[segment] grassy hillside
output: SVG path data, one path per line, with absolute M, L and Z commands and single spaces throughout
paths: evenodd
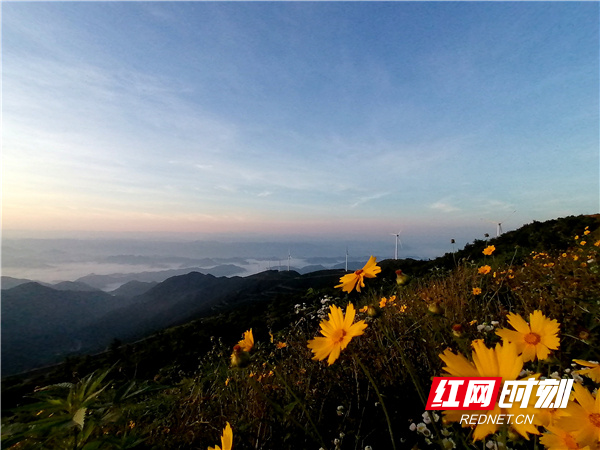
M 593 404 L 593 393 L 600 380 L 600 370 L 591 364 L 585 373 L 583 361 L 598 361 L 600 315 L 599 216 L 579 216 L 532 224 L 492 240 L 475 242 L 433 261 L 391 260 L 380 262 L 381 272 L 365 281 L 363 290 L 347 292 L 334 288 L 343 272 L 324 271 L 306 278 L 296 275 L 296 286 L 273 289 L 268 296 L 242 292 L 234 310 L 221 309 L 218 314 L 166 330 L 133 345 L 114 342 L 109 351 L 95 357 L 71 359 L 56 369 L 3 381 L 3 400 L 22 405 L 3 414 L 3 445 L 18 448 L 207 448 L 219 443 L 227 422 L 232 426 L 234 449 L 285 449 L 516 448 L 598 448 L 599 423 L 600 411 L 590 410 L 575 430 L 568 419 Z M 424 404 L 434 376 L 456 375 L 455 369 L 501 371 L 507 366 L 517 370 L 515 377 L 538 373 L 541 378 L 574 379 L 581 385 L 566 411 L 537 411 L 532 426 L 460 427 L 450 413 L 439 411 L 426 417 Z M 347 313 L 352 304 L 357 311 L 353 322 L 365 325 L 363 334 L 353 337 L 332 364 L 314 359 L 308 343 L 320 335 L 321 326 L 336 305 Z M 538 321 L 545 325 L 539 333 L 551 351 L 538 353 L 532 361 L 511 352 L 517 345 L 504 343 L 502 337 L 518 323 L 515 314 L 535 327 Z M 244 367 L 231 367 L 232 349 L 250 328 L 255 340 Z M 397 285 L 398 268 L 412 277 L 408 284 Z M 20 397 L 34 382 L 39 388 L 28 398 Z M 482 366 L 469 365 L 481 360 L 485 354 L 487 363 Z M 61 382 L 45 389 L 38 386 Z M 576 446 L 566 447 L 568 438 Z M 554 337 L 553 325 L 560 325 Z

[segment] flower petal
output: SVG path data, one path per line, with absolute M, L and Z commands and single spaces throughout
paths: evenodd
M 508 313 L 507 317 L 509 324 L 516 330 L 521 333 L 526 334 L 531 332 L 530 326 L 520 315 L 512 313 Z

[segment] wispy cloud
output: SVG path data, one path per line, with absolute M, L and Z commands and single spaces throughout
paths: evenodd
M 381 193 L 377 193 L 358 197 L 354 202 L 350 204 L 351 209 L 352 208 L 356 208 L 359 206 L 372 201 L 380 199 L 389 195 L 391 193 L 387 192 L 383 192 Z
M 440 201 L 438 201 L 428 206 L 432 209 L 437 210 L 438 210 L 445 213 L 450 213 L 460 211 L 460 208 L 448 203 Z

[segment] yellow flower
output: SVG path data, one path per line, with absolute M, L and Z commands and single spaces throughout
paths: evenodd
M 550 427 L 546 427 L 549 433 L 545 433 L 541 436 L 539 442 L 548 450 L 590 450 L 590 446 L 581 447 L 576 441 L 572 434 L 565 431 L 557 427 L 548 426 Z
M 463 326 L 460 324 L 454 324 L 452 327 L 452 331 L 454 336 L 457 337 L 461 337 L 463 334 Z
M 377 274 L 381 272 L 381 268 L 376 265 L 376 258 L 372 255 L 368 261 L 362 269 L 357 270 L 353 273 L 342 276 L 340 279 L 341 284 L 335 286 L 335 288 L 342 288 L 343 291 L 350 293 L 355 288 L 359 293 L 361 288 L 365 286 L 364 282 L 364 278 L 375 278 Z
M 407 284 L 410 280 L 410 276 L 406 274 L 404 274 L 402 270 L 400 269 L 399 269 L 395 271 L 396 275 L 396 281 L 398 285 L 403 285 Z
M 254 340 L 253 336 L 252 329 L 246 331 L 243 335 L 243 339 L 238 342 L 238 344 L 243 351 L 250 352 L 254 345 Z
M 600 440 L 600 395 L 593 396 L 586 388 L 576 382 L 574 385 L 574 396 L 577 403 L 571 401 L 568 405 L 566 411 L 567 416 L 560 418 L 557 422 L 557 426 L 574 437 L 576 442 L 581 446 L 589 446 L 594 449 L 598 448 Z
M 232 367 L 239 367 L 241 368 L 247 366 L 250 361 L 250 354 L 246 351 L 242 350 L 241 345 L 235 345 L 232 353 L 230 358 Z
M 276 345 L 277 348 L 279 349 L 287 347 L 287 343 L 283 342 L 278 342 Z
M 600 363 L 596 362 L 581 360 L 575 359 L 574 362 L 582 366 L 590 367 L 586 369 L 581 369 L 574 372 L 579 374 L 584 375 L 592 379 L 595 383 L 600 383 Z
M 472 291 L 473 295 L 480 295 L 482 292 L 481 288 L 477 287 L 474 287 Z
M 449 376 L 466 377 L 502 377 L 502 382 L 509 380 L 516 380 L 523 367 L 523 358 L 518 355 L 516 345 L 511 343 L 498 344 L 492 349 L 486 348 L 484 341 L 479 339 L 472 342 L 472 362 L 462 355 L 454 353 L 448 349 L 438 356 L 447 364 L 443 369 Z M 488 435 L 496 432 L 500 426 L 486 419 L 485 423 L 477 424 L 472 437 L 475 441 L 483 439 Z M 494 409 L 484 413 L 492 417 L 501 414 L 527 414 L 536 411 L 531 407 L 520 409 L 520 403 L 515 403 L 512 408 L 502 409 L 496 404 Z M 443 413 L 445 422 L 454 422 L 461 421 L 462 414 L 483 414 L 483 411 L 448 410 Z M 538 434 L 537 427 L 538 423 L 528 424 L 517 424 L 516 422 L 511 425 L 519 434 L 528 439 L 527 433 Z M 536 377 L 540 375 L 531 375 L 527 378 Z M 463 427 L 469 425 L 463 422 Z
M 493 245 L 489 245 L 491 246 L 487 246 L 483 251 L 483 254 L 488 256 L 492 254 L 495 250 L 495 246 Z
M 232 429 L 228 421 L 222 433 L 221 442 L 221 447 L 217 445 L 214 447 L 208 447 L 208 450 L 231 450 L 233 442 L 233 436 Z
M 389 299 L 385 297 L 382 297 L 379 303 L 379 307 L 382 308 L 386 307 L 387 303 L 392 304 L 395 302 L 396 298 L 395 294 L 393 297 L 392 295 Z
M 441 304 L 441 302 L 437 301 L 438 302 L 429 303 L 428 306 L 428 311 L 433 314 L 436 315 L 440 315 L 444 314 L 444 308 Z
M 590 234 L 590 231 L 587 229 L 586 229 L 583 234 L 586 235 Z
M 509 324 L 517 331 L 502 328 L 495 332 L 505 341 L 516 343 L 519 353 L 523 355 L 524 362 L 532 361 L 537 357 L 538 360 L 545 360 L 550 354 L 550 350 L 557 350 L 560 343 L 558 335 L 559 329 L 559 324 L 556 320 L 545 317 L 541 311 L 537 310 L 530 314 L 530 321 L 529 325 L 521 316 L 510 312 L 507 316 Z
M 594 245 L 594 246 L 599 247 L 600 247 L 600 240 L 599 240 L 595 242 Z
M 321 331 L 323 337 L 319 336 L 309 341 L 307 346 L 314 352 L 313 360 L 323 360 L 328 358 L 328 365 L 333 364 L 340 354 L 354 337 L 362 335 L 367 325 L 363 319 L 353 324 L 355 316 L 355 310 L 353 304 L 349 303 L 347 307 L 345 317 L 340 308 L 334 305 L 330 306 L 329 320 L 320 322 Z
M 484 265 L 478 269 L 478 273 L 483 274 L 487 274 L 491 271 L 491 267 L 488 265 Z
M 582 241 L 581 240 L 580 245 L 585 246 L 586 245 L 586 241 Z

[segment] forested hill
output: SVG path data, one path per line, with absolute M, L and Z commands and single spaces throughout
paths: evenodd
M 268 333 L 284 329 L 295 319 L 295 305 L 312 304 L 324 295 L 338 296 L 339 290 L 334 288 L 344 271 L 327 270 L 303 275 L 293 272 L 268 271 L 247 277 L 216 277 L 195 272 L 173 277 L 132 298 L 115 298 L 100 292 L 76 292 L 60 291 L 34 284 L 23 285 L 3 291 L 2 314 L 2 335 L 3 397 L 16 399 L 31 385 L 83 374 L 118 363 L 120 374 L 147 379 L 157 378 L 169 380 L 173 373 L 187 373 L 197 368 L 198 360 L 211 346 L 214 339 L 221 339 L 225 342 L 236 340 L 244 329 L 253 328 L 257 336 L 268 339 Z M 395 283 L 395 270 L 401 269 L 415 279 L 425 279 L 433 274 L 448 273 L 464 261 L 478 263 L 484 256 L 481 251 L 488 245 L 495 245 L 494 260 L 517 264 L 534 251 L 561 252 L 574 245 L 573 231 L 587 228 L 592 232 L 600 226 L 600 215 L 585 215 L 532 223 L 494 238 L 476 240 L 464 248 L 432 260 L 425 261 L 409 259 L 380 261 L 383 273 L 370 283 L 370 290 L 380 290 Z M 65 363 L 10 378 L 5 376 L 61 361 Z

